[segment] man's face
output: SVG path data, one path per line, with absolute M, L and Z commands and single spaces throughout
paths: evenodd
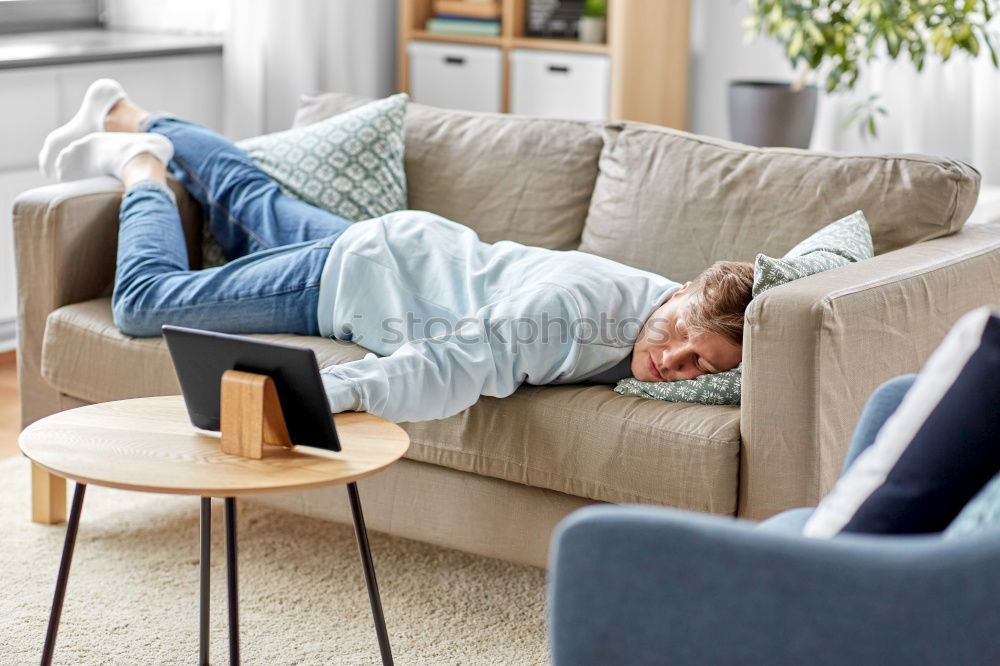
M 686 285 L 652 313 L 644 324 L 634 345 L 631 366 L 632 376 L 641 381 L 654 382 L 692 379 L 703 374 L 726 371 L 736 367 L 742 359 L 742 346 L 734 344 L 721 335 L 713 333 L 690 333 L 686 319 L 689 312 L 691 299 Z

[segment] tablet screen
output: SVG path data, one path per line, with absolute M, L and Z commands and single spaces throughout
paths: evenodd
M 260 340 L 250 337 L 165 325 L 162 328 L 192 424 L 200 429 L 219 431 L 220 425 L 221 378 L 225 371 L 231 369 L 267 375 L 273 379 L 291 440 L 294 444 L 311 446 L 339 451 L 340 446 L 315 354 L 311 348 Z

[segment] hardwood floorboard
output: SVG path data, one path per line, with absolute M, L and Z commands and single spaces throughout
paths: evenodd
M 20 431 L 19 396 L 16 368 L 16 356 L 14 351 L 0 353 L 0 458 L 5 458 L 21 454 L 16 441 Z

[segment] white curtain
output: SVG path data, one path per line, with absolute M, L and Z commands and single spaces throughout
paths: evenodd
M 231 0 L 230 28 L 226 35 L 224 57 L 226 114 L 225 131 L 230 138 L 238 139 L 290 128 L 301 94 L 322 91 L 338 91 L 373 97 L 385 96 L 395 90 L 396 30 L 396 1 L 390 0 Z
M 229 24 L 229 13 L 231 0 L 172 0 L 154 3 L 147 0 L 100 0 L 102 21 L 108 28 L 149 32 L 222 35 Z
M 929 57 L 921 73 L 904 57 L 894 63 L 885 59 L 869 63 L 855 90 L 848 94 L 821 95 L 811 147 L 817 150 L 872 154 L 891 153 L 919 153 L 947 156 L 967 162 L 981 171 L 984 185 L 1000 185 L 1000 125 L 997 121 L 997 112 L 1000 107 L 1000 71 L 993 68 L 987 54 L 974 59 L 959 53 L 946 63 Z M 878 138 L 861 138 L 857 123 L 845 129 L 844 124 L 854 105 L 873 93 L 880 94 L 879 102 L 888 112 L 888 116 L 878 116 Z

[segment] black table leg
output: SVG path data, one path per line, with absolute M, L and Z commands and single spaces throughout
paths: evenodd
M 373 563 L 356 482 L 352 482 L 347 485 L 357 541 L 364 571 L 365 578 L 379 645 L 382 661 L 385 666 L 390 666 L 394 663 L 386 627 Z
M 211 497 L 201 497 L 200 526 L 200 613 L 199 636 L 199 663 L 203 666 L 209 666 L 209 645 L 210 579 L 211 536 Z
M 230 664 L 238 666 L 240 662 L 239 651 L 238 596 L 237 559 L 236 520 L 236 502 L 234 497 L 226 497 L 225 502 L 226 545 L 229 624 L 229 638 Z
M 51 664 L 70 570 L 84 497 L 87 485 L 77 482 L 75 487 L 60 566 L 46 636 L 41 662 L 42 666 L 47 666 Z

